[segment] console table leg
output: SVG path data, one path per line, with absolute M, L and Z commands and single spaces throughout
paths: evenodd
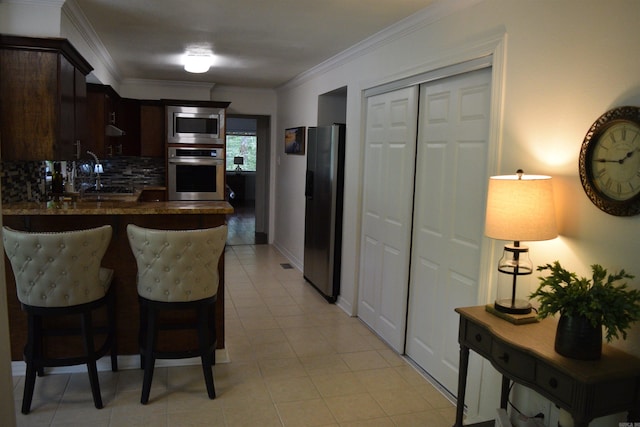
M 466 390 L 466 386 L 469 355 L 469 348 L 461 344 L 460 348 L 459 371 L 456 416 L 454 427 L 463 427 L 464 405 Z
M 505 409 L 506 411 L 507 408 L 509 395 L 510 381 L 507 377 L 503 375 L 502 380 L 501 396 L 500 403 L 500 408 Z

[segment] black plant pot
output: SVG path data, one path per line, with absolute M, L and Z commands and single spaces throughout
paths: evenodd
M 561 315 L 557 328 L 555 343 L 555 351 L 564 356 L 571 358 L 583 360 L 596 360 L 601 357 L 602 345 L 602 326 L 593 327 L 586 317 L 581 316 L 573 317 Z

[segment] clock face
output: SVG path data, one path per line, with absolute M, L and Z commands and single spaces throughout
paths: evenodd
M 611 110 L 601 116 L 590 128 L 582 144 L 579 161 L 579 169 L 582 185 L 588 197 L 600 209 L 610 214 L 620 216 L 628 216 L 640 213 L 640 107 L 620 107 Z
M 603 132 L 601 137 L 596 141 L 591 156 L 591 167 L 594 184 L 601 193 L 614 200 L 622 201 L 630 199 L 640 193 L 640 127 L 632 122 L 621 121 L 613 124 Z

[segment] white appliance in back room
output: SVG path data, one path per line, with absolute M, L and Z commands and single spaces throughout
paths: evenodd
M 343 197 L 345 138 L 345 124 L 335 124 L 330 126 L 309 127 L 307 137 L 307 166 L 305 192 L 306 201 L 305 210 L 304 278 L 312 285 L 331 303 L 335 302 L 339 293 L 340 283 Z

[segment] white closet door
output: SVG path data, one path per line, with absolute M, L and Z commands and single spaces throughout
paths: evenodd
M 363 212 L 358 310 L 359 317 L 373 329 L 397 351 L 403 352 L 406 327 L 406 314 L 414 173 L 417 122 L 418 86 L 370 97 L 367 104 L 363 199 Z
M 491 68 L 480 70 L 443 79 L 421 85 L 415 201 L 407 339 L 407 355 L 456 396 L 459 355 L 458 334 L 459 319 L 453 308 L 477 305 L 481 242 L 484 226 L 491 88 Z

